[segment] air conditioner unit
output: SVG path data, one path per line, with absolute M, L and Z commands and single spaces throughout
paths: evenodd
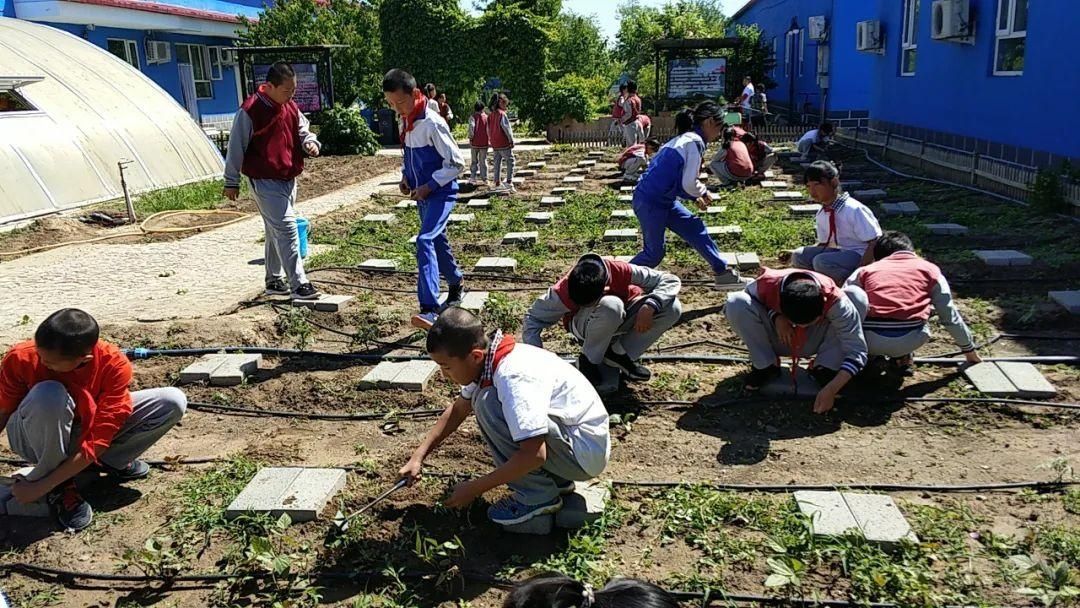
M 236 50 L 222 47 L 218 49 L 220 61 L 223 65 L 235 65 L 237 62 Z
M 883 37 L 881 31 L 880 21 L 873 20 L 863 21 L 857 23 L 857 31 L 856 42 L 858 51 L 875 52 L 882 52 L 884 47 Z
M 813 16 L 808 19 L 809 38 L 812 40 L 825 40 L 827 36 L 826 24 L 826 20 L 824 16 Z
M 171 44 L 165 41 L 161 41 L 147 40 L 145 44 L 146 56 L 146 60 L 148 64 L 154 64 L 167 63 L 171 61 Z
M 937 40 L 950 40 L 973 43 L 974 27 L 974 22 L 971 17 L 970 0 L 936 0 L 932 3 L 931 38 Z

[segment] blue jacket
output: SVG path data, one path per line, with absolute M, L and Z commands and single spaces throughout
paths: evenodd
M 701 136 L 695 129 L 676 137 L 665 144 L 652 159 L 648 167 L 635 188 L 634 197 L 653 202 L 673 202 L 678 198 L 693 200 L 706 194 L 706 187 L 698 179 L 701 169 L 701 163 L 706 146 Z
M 405 181 L 412 190 L 426 184 L 432 189 L 432 195 L 441 195 L 456 194 L 458 190 L 457 178 L 464 166 L 464 160 L 446 122 L 438 115 L 425 109 L 425 115 L 414 123 L 413 129 L 405 134 L 404 157 L 402 170 Z

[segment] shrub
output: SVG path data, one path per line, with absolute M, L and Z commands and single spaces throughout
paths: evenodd
M 323 153 L 338 155 L 373 155 L 380 147 L 377 137 L 369 127 L 356 106 L 345 107 L 336 105 L 324 113 L 319 135 Z
M 539 123 L 538 127 L 542 128 L 550 124 L 557 123 L 567 118 L 571 118 L 584 122 L 592 118 L 594 101 L 598 96 L 596 92 L 596 83 L 591 80 L 575 75 L 567 75 L 552 83 L 546 83 L 538 107 L 540 111 L 536 118 Z

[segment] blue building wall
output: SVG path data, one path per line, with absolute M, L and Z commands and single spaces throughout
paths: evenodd
M 13 18 L 15 17 L 14 4 L 12 0 L 0 0 L 0 16 Z
M 998 0 L 970 0 L 977 24 L 973 45 L 931 39 L 931 0 L 920 0 L 915 73 L 907 77 L 900 74 L 903 0 L 754 0 L 732 17 L 740 24 L 759 24 L 766 40 L 778 39 L 776 76 L 779 86 L 770 92 L 770 104 L 787 105 L 789 74 L 784 73 L 783 37 L 795 18 L 799 27 L 806 28 L 811 15 L 826 15 L 830 34 L 829 93 L 824 103 L 829 116 L 844 126 L 869 126 L 1010 161 L 1045 166 L 1066 158 L 1080 159 L 1080 144 L 1074 134 L 1080 132 L 1080 113 L 1075 110 L 1080 94 L 1080 72 L 1072 63 L 1080 48 L 1077 33 L 1080 22 L 1080 2 L 1069 0 L 1030 1 L 1023 75 L 995 76 L 993 68 Z M 806 40 L 804 76 L 795 78 L 795 99 L 800 109 L 805 100 L 819 100 L 810 104 L 817 111 L 822 100 L 815 79 L 817 42 Z M 884 54 L 856 51 L 856 23 L 868 19 L 878 19 L 885 34 Z M 867 109 L 870 119 L 862 119 Z

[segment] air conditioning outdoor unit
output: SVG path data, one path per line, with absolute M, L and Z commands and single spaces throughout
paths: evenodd
M 974 22 L 971 17 L 970 0 L 936 0 L 932 3 L 931 36 L 933 40 L 949 40 L 972 43 L 974 42 Z
M 219 51 L 220 62 L 224 65 L 235 65 L 237 61 L 236 51 L 232 49 L 221 47 Z
M 883 37 L 881 33 L 880 21 L 875 20 L 863 21 L 857 23 L 857 33 L 856 42 L 858 51 L 875 52 L 882 52 L 884 47 Z
M 169 42 L 161 41 L 147 40 L 145 45 L 146 49 L 146 60 L 148 64 L 153 64 L 168 63 L 171 59 L 171 47 Z
M 825 16 L 813 16 L 808 19 L 809 38 L 812 40 L 823 40 L 827 38 L 826 21 Z

